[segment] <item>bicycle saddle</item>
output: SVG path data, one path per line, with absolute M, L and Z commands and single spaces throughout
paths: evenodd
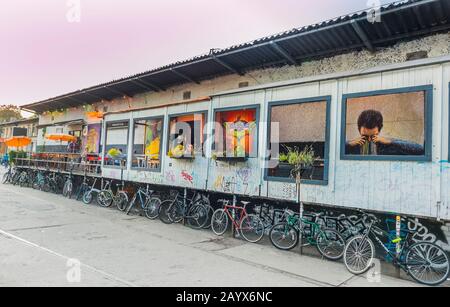
M 251 202 L 245 201 L 240 201 L 241 204 L 245 206 L 249 205 Z
M 322 212 L 318 213 L 311 213 L 314 217 L 318 218 L 323 216 L 326 214 Z

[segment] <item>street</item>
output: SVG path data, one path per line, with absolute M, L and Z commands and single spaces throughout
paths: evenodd
M 68 200 L 60 196 L 23 188 L 0 184 L 0 286 L 156 286 L 199 287 L 212 286 L 229 287 L 233 286 L 252 287 L 313 286 L 416 286 L 415 283 L 384 276 L 377 282 L 370 282 L 365 276 L 357 277 L 350 274 L 342 263 L 335 263 L 308 256 L 302 256 L 295 252 L 281 252 L 267 244 L 252 245 L 238 239 L 216 237 L 211 231 L 195 231 L 181 225 L 165 225 L 158 220 L 152 221 L 136 216 L 127 216 L 117 210 L 100 208 L 94 205 L 87 206 L 74 200 Z

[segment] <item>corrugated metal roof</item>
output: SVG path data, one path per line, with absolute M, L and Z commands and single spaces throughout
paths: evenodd
M 294 65 L 308 59 L 322 57 L 357 49 L 366 48 L 372 50 L 394 44 L 399 41 L 442 31 L 450 30 L 450 0 L 408 0 L 387 5 L 380 8 L 382 23 L 370 23 L 367 17 L 368 11 L 362 11 L 315 24 L 294 29 L 223 49 L 213 49 L 210 53 L 198 56 L 138 74 L 53 98 L 23 106 L 24 109 L 41 112 L 93 103 L 102 100 L 109 100 L 123 96 L 133 96 L 140 93 L 151 91 L 162 91 L 172 86 L 190 82 L 198 82 L 215 77 L 232 73 L 243 74 L 247 71 L 259 68 L 277 66 L 289 64 Z

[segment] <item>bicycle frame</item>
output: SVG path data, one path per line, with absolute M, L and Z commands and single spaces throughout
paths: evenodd
M 307 240 L 310 245 L 317 245 L 315 238 L 322 232 L 321 227 L 321 226 L 314 221 L 310 221 L 306 219 L 300 219 L 301 223 L 301 228 L 299 225 L 299 217 L 298 215 L 294 215 L 292 216 L 288 216 L 287 221 L 288 225 L 293 227 L 300 233 L 305 236 Z M 309 236 L 308 234 L 305 230 L 305 226 L 310 226 L 311 230 L 309 232 Z
M 380 238 L 380 236 L 389 237 L 389 234 L 385 231 L 374 225 L 376 223 L 372 222 L 367 229 L 366 233 L 364 234 L 364 238 L 369 238 L 372 236 L 377 244 L 380 245 L 385 252 L 387 256 L 388 256 L 392 259 L 392 264 L 398 266 L 406 272 L 408 272 L 407 267 L 411 265 L 425 265 L 428 263 L 407 263 L 406 261 L 402 260 L 403 256 L 408 249 L 410 245 L 410 233 L 408 233 L 404 239 L 399 238 L 401 244 L 399 253 L 395 253 L 388 249 Z
M 239 229 L 243 219 L 248 215 L 247 211 L 245 207 L 240 207 L 233 205 L 225 204 L 223 210 L 224 208 L 224 210 L 233 224 L 235 228 L 235 229 Z M 240 214 L 239 222 L 237 222 L 233 215 L 231 211 L 238 211 Z

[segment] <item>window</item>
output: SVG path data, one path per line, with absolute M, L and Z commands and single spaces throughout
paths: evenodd
M 105 160 L 104 164 L 108 166 L 113 166 L 125 168 L 127 161 L 128 144 L 129 122 L 127 121 L 123 121 L 121 122 L 117 122 L 107 123 L 106 125 Z
M 217 111 L 215 114 L 215 130 L 214 157 L 218 159 L 237 159 L 256 158 L 258 155 L 257 143 L 258 145 L 258 135 L 257 108 L 251 108 L 249 109 L 238 109 L 222 111 Z
M 271 154 L 267 169 L 267 176 L 269 180 L 288 181 L 293 181 L 292 174 L 293 167 L 289 164 L 289 150 L 302 151 L 308 148 L 313 149 L 315 160 L 312 166 L 305 167 L 301 174 L 304 180 L 313 181 L 326 182 L 328 173 L 329 135 L 329 112 L 331 97 L 318 97 L 305 99 L 280 102 L 274 102 L 269 105 L 269 149 Z
M 183 94 L 183 100 L 187 100 L 191 99 L 191 91 L 185 91 Z
M 431 157 L 432 86 L 410 88 L 376 92 L 345 95 L 343 99 L 342 140 L 341 151 L 344 159 L 429 161 Z
M 134 131 L 133 154 L 132 167 L 147 170 L 152 170 L 159 171 L 161 166 L 161 156 L 163 133 L 163 124 L 164 120 L 162 116 L 157 118 L 142 119 L 134 121 Z
M 168 156 L 174 158 L 193 158 L 204 153 L 203 146 L 205 137 L 204 133 L 205 121 L 206 118 L 205 113 L 196 113 L 194 114 L 190 114 L 171 117 L 169 123 L 169 149 Z

